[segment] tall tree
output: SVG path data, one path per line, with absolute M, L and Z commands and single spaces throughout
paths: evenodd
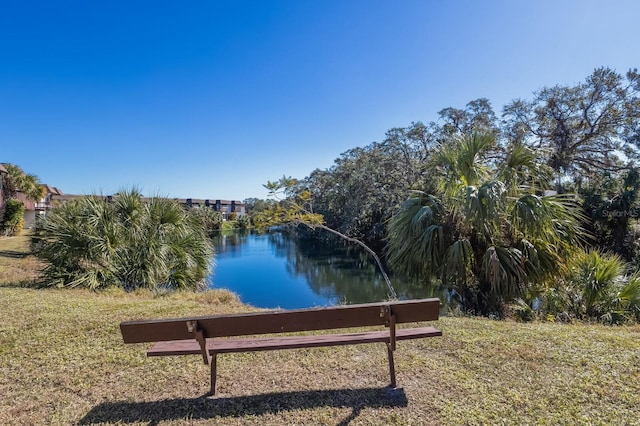
M 479 98 L 468 102 L 464 110 L 452 107 L 448 107 L 440 110 L 438 114 L 443 122 L 441 129 L 444 136 L 449 137 L 456 134 L 470 134 L 474 132 L 495 133 L 499 132 L 498 120 L 488 99 L 484 98 Z
M 623 76 L 608 68 L 597 68 L 584 82 L 571 86 L 546 87 L 536 93 L 532 101 L 517 99 L 505 106 L 503 115 L 509 135 L 514 139 L 524 141 L 544 154 L 547 161 L 560 178 L 574 178 L 582 174 L 590 175 L 604 171 L 614 171 L 630 167 L 640 159 L 640 76 L 635 68 Z
M 394 216 L 390 224 L 388 258 L 394 269 L 423 279 L 438 280 L 451 289 L 465 310 L 486 314 L 495 313 L 500 314 L 504 303 L 518 297 L 531 285 L 542 280 L 552 272 L 558 270 L 561 261 L 580 237 L 579 220 L 579 208 L 570 197 L 565 195 L 546 197 L 539 195 L 545 184 L 543 176 L 534 175 L 545 168 L 536 163 L 536 156 L 526 147 L 516 144 L 509 147 L 505 156 L 496 165 L 494 160 L 489 161 L 496 143 L 495 135 L 490 133 L 476 133 L 457 137 L 442 146 L 436 155 L 438 166 L 432 177 L 437 183 L 436 189 L 431 191 L 417 191 Z
M 583 208 L 587 219 L 584 225 L 594 237 L 591 244 L 600 250 L 613 252 L 619 255 L 626 261 L 636 261 L 640 259 L 640 248 L 633 227 L 633 219 L 640 217 L 640 204 L 639 200 L 640 182 L 640 172 L 636 169 L 632 169 L 622 174 L 613 174 L 609 173 L 590 179 L 580 180 L 579 190 L 584 199 Z
M 4 166 L 8 173 L 3 175 L 5 180 L 2 186 L 3 193 L 2 195 L 5 200 L 12 198 L 15 198 L 17 192 L 21 192 L 29 199 L 37 203 L 45 194 L 45 190 L 43 186 L 36 175 L 25 173 L 19 166 L 8 163 L 3 163 Z
M 489 101 L 484 97 L 469 102 L 464 109 L 446 108 L 439 112 L 443 124 L 415 122 L 406 127 L 391 128 L 386 134 L 384 140 L 349 150 L 341 155 L 329 170 L 315 170 L 304 180 L 304 188 L 311 192 L 314 210 L 322 215 L 328 226 L 352 237 L 362 239 L 376 249 L 382 248 L 389 220 L 394 212 L 404 200 L 408 191 L 419 188 L 424 189 L 432 185 L 431 171 L 436 165 L 432 155 L 437 145 L 448 142 L 451 136 L 476 131 L 499 134 L 498 121 Z
M 347 235 L 364 240 L 374 245 L 382 241 L 386 233 L 386 224 L 392 213 L 404 199 L 408 190 L 423 187 L 427 161 L 436 142 L 435 135 L 430 127 L 418 122 L 404 128 L 389 129 L 383 142 L 375 142 L 365 147 L 352 149 L 342 154 L 329 170 L 315 170 L 305 179 L 303 187 L 311 192 L 314 211 L 323 215 L 327 225 Z

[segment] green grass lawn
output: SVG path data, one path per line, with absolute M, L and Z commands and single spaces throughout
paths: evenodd
M 433 325 L 443 330 L 443 337 L 399 342 L 395 358 L 399 389 L 387 390 L 388 369 L 384 344 L 223 355 L 218 359 L 218 395 L 208 397 L 209 370 L 198 356 L 157 358 L 145 358 L 146 345 L 124 345 L 117 325 L 123 320 L 248 311 L 229 292 L 219 291 L 154 296 L 144 292 L 126 294 L 121 291 L 93 292 L 82 290 L 34 289 L 23 287 L 36 273 L 17 279 L 17 271 L 30 271 L 38 264 L 28 256 L 24 239 L 1 239 L 0 244 L 0 424 L 143 424 L 147 425 L 200 424 L 416 424 L 549 424 L 603 424 L 610 425 L 640 424 L 640 326 L 609 327 L 583 324 L 521 323 L 474 318 L 445 317 Z

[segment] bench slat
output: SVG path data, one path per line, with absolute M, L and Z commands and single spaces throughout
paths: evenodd
M 198 327 L 208 338 L 291 332 L 296 332 L 385 325 L 387 318 L 381 315 L 381 309 L 388 306 L 392 310 L 397 324 L 415 322 L 437 320 L 439 315 L 440 301 L 434 298 L 418 300 L 399 301 L 293 310 L 264 312 L 155 320 L 129 321 L 121 322 L 120 327 L 125 343 L 137 343 L 178 340 L 184 339 L 191 340 L 194 334 L 188 330 L 187 322 L 197 321 Z
M 389 330 L 354 333 L 310 335 L 304 336 L 258 337 L 233 338 L 225 339 L 208 339 L 207 344 L 208 349 L 212 354 L 218 353 L 246 352 L 272 350 L 345 345 L 383 342 L 388 342 L 390 337 Z M 175 341 L 163 341 L 155 343 L 147 353 L 148 356 L 195 355 L 201 354 L 200 347 L 196 340 L 177 340 Z M 396 330 L 396 340 L 404 340 L 438 336 L 442 335 L 441 331 L 433 327 L 420 327 L 422 328 L 400 329 Z

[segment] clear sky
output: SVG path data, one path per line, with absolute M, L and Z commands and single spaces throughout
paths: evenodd
M 486 96 L 499 114 L 503 105 L 514 98 L 528 98 L 543 86 L 578 83 L 602 65 L 623 73 L 640 65 L 640 1 L 634 0 L 468 0 L 390 0 L 135 1 L 32 1 L 3 1 L 0 11 L 0 162 L 13 163 L 66 193 L 111 193 L 135 185 L 148 195 L 220 199 L 265 198 L 264 183 L 284 175 L 303 178 L 316 168 L 327 169 L 344 150 L 382 140 L 387 129 L 409 125 L 413 121 L 435 121 L 439 110 L 449 106 L 461 108 L 470 100 Z

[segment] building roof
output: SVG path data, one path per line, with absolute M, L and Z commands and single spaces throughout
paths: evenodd
M 47 193 L 54 195 L 64 195 L 61 190 L 60 191 L 57 187 L 53 187 L 47 184 L 43 184 Z
M 8 173 L 7 171 L 1 163 L 0 165 L 0 172 L 4 173 Z

